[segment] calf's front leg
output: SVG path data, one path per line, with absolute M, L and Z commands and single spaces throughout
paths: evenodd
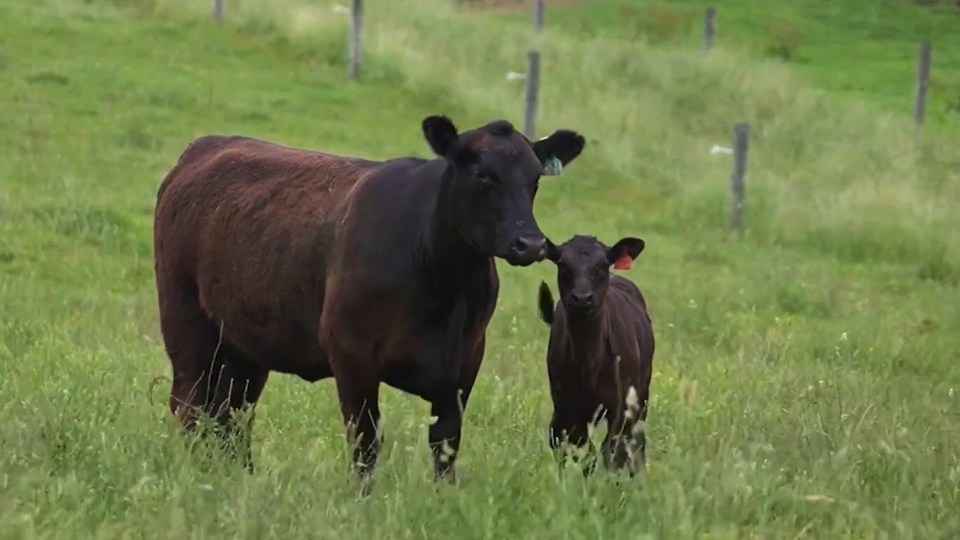
M 574 415 L 566 414 L 556 408 L 549 424 L 549 444 L 557 460 L 558 466 L 562 469 L 570 458 L 576 463 L 580 463 L 580 453 L 584 454 L 581 465 L 582 473 L 586 478 L 596 470 L 596 450 L 592 442 L 589 438 L 589 421 Z M 571 458 L 570 449 L 576 452 Z
M 646 402 L 640 407 L 628 408 L 609 422 L 608 431 L 603 443 L 603 453 L 607 468 L 616 471 L 626 468 L 631 478 L 645 469 L 645 458 L 646 448 L 645 425 L 647 414 Z

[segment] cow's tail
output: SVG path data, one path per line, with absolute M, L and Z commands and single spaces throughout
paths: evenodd
M 539 289 L 538 300 L 539 313 L 540 317 L 548 326 L 552 325 L 554 318 L 555 303 L 548 285 L 542 281 Z

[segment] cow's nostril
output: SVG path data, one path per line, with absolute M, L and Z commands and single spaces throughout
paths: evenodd
M 514 243 L 514 249 L 520 253 L 524 253 L 530 251 L 532 247 L 532 243 L 530 238 L 521 236 L 516 239 Z
M 533 252 L 541 250 L 545 246 L 546 242 L 545 238 L 540 238 L 528 236 L 521 236 L 514 241 L 513 248 L 516 252 L 521 253 Z

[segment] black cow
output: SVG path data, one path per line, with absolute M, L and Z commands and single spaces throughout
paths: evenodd
M 610 267 L 627 270 L 646 245 L 642 239 L 629 237 L 622 239 L 609 248 L 593 237 L 577 235 L 559 247 L 548 241 L 547 258 L 557 265 L 560 301 L 555 305 L 548 285 L 541 283 L 539 294 L 539 315 L 551 328 L 547 354 L 547 366 L 554 412 L 549 427 L 549 442 L 554 451 L 558 451 L 564 441 L 581 448 L 589 443 L 588 427 L 606 417 L 608 431 L 602 446 L 604 462 L 609 469 L 622 469 L 625 465 L 632 477 L 645 462 L 646 440 L 643 428 L 647 415 L 654 349 L 654 334 L 645 299 L 636 285 L 626 278 L 610 274 Z M 588 449 L 590 460 L 583 473 L 588 474 L 593 470 L 592 443 Z
M 376 161 L 291 148 L 247 137 L 206 136 L 193 141 L 160 185 L 154 223 L 155 269 L 162 334 L 173 371 L 170 408 L 190 430 L 198 409 L 215 417 L 226 433 L 234 429 L 231 412 L 257 402 L 271 371 L 294 374 L 311 382 L 334 376 L 344 420 L 361 480 L 368 480 L 383 440 L 377 432 L 380 382 L 425 399 L 438 419 L 428 430 L 437 476 L 454 478 L 454 462 L 461 438 L 461 406 L 465 407 L 484 355 L 485 333 L 498 297 L 499 285 L 494 256 L 521 267 L 544 259 L 546 241 L 533 216 L 532 205 L 544 167 L 568 164 L 582 153 L 584 137 L 565 129 L 532 143 L 505 121 L 495 121 L 461 134 L 447 117 L 431 115 L 422 121 L 422 133 L 438 157 L 431 160 L 407 157 Z M 252 468 L 249 443 L 242 458 Z

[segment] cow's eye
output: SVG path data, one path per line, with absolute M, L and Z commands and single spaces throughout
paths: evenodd
M 478 167 L 474 170 L 474 174 L 477 179 L 483 183 L 490 183 L 494 182 L 494 177 L 493 173 L 488 170 Z

